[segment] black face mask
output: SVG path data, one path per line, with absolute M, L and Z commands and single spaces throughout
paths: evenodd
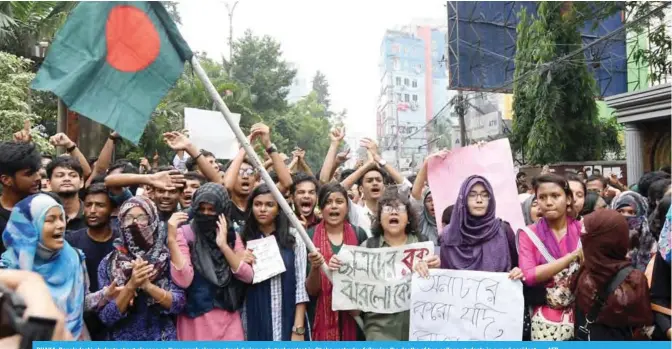
M 198 231 L 205 234 L 212 234 L 216 237 L 216 232 L 218 219 L 218 215 L 207 215 L 200 213 L 196 213 L 193 219 L 193 223 Z

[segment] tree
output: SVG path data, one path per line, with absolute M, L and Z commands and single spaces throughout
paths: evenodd
M 324 111 L 324 106 L 317 101 L 317 94 L 313 91 L 298 102 L 292 105 L 288 112 L 272 120 L 269 124 L 273 133 L 273 141 L 281 152 L 290 154 L 294 147 L 297 146 L 306 150 L 306 161 L 314 172 L 316 173 L 321 166 L 329 146 L 330 141 L 329 137 L 330 125 L 328 120 L 324 118 L 315 118 L 313 114 L 317 111 Z
M 290 86 L 296 74 L 296 70 L 289 67 L 288 63 L 283 60 L 280 43 L 269 36 L 258 37 L 253 35 L 252 31 L 246 30 L 243 37 L 234 42 L 232 62 L 225 62 L 226 69 L 231 68 L 233 80 L 242 87 L 248 88 L 253 98 L 253 106 L 256 111 L 263 114 L 270 112 L 276 113 L 286 111 L 288 107 L 286 100 Z
M 343 128 L 345 125 L 345 120 L 347 117 L 347 109 L 343 109 L 341 112 L 335 113 L 332 114 L 330 120 L 332 127 L 337 128 Z
M 330 107 L 330 102 L 329 85 L 326 79 L 326 76 L 318 70 L 315 75 L 312 81 L 312 89 L 317 95 L 317 101 L 325 107 L 325 113 L 322 115 L 318 115 L 321 117 L 328 117 L 332 114 L 329 109 Z
M 584 55 L 580 54 L 560 63 L 555 62 L 558 58 L 566 55 L 582 44 L 581 35 L 579 29 L 583 22 L 576 20 L 577 12 L 571 2 L 551 3 L 542 1 L 538 7 L 536 19 L 531 17 L 523 10 L 520 14 L 520 22 L 517 28 L 517 50 L 515 58 L 516 68 L 514 76 L 513 129 L 511 140 L 514 149 L 522 152 L 526 160 L 533 164 L 546 164 L 561 161 L 579 161 L 594 160 L 600 158 L 606 149 L 605 138 L 610 123 L 603 124 L 598 117 L 598 111 L 595 99 L 597 90 L 596 82 L 587 68 Z
M 57 1 L 12 1 L 12 2 L 0 2 L 0 51 L 4 51 L 12 53 L 18 56 L 28 57 L 32 56 L 31 51 L 35 45 L 42 41 L 50 42 L 53 37 L 65 21 L 69 13 L 79 2 Z
M 49 143 L 43 126 L 36 124 L 42 119 L 49 116 L 44 116 L 40 117 L 32 112 L 32 107 L 35 103 L 32 98 L 29 86 L 35 75 L 28 69 L 32 66 L 32 61 L 4 52 L 0 52 L 0 126 L 0 141 L 8 141 L 13 139 L 13 133 L 22 129 L 25 120 L 29 120 L 34 126 L 31 131 L 33 140 L 41 151 L 45 153 L 53 153 L 54 149 Z M 51 117 L 55 119 L 55 113 Z

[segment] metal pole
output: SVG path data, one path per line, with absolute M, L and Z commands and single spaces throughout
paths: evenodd
M 307 234 L 303 226 L 290 207 L 284 197 L 273 183 L 274 183 L 270 176 L 257 156 L 254 149 L 241 129 L 234 121 L 230 111 L 203 69 L 200 65 L 197 58 L 194 56 L 191 61 L 195 72 L 198 77 L 203 83 L 208 92 L 234 133 L 238 141 L 243 147 L 247 155 L 255 167 L 259 170 L 264 181 L 269 184 L 269 188 L 272 194 L 292 224 L 299 232 L 307 247 L 309 252 L 315 252 L 316 249 L 312 241 Z M 331 281 L 331 273 L 325 262 L 322 266 L 322 270 Z
M 228 3 L 226 5 L 228 11 L 229 21 L 229 56 L 229 77 L 231 80 L 233 71 L 232 69 L 233 65 L 232 66 L 233 40 L 233 21 L 232 23 L 233 16 L 236 6 L 239 3 L 236 0 L 234 4 L 230 9 Z
M 463 92 L 460 90 L 458 90 L 457 95 L 457 99 L 456 110 L 458 114 L 460 130 L 460 141 L 461 147 L 467 147 L 466 140 L 467 142 L 466 131 L 466 127 L 465 118 L 466 110 L 463 99 Z

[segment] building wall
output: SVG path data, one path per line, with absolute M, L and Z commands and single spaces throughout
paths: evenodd
M 401 171 L 410 171 L 422 161 L 427 154 L 428 135 L 426 131 L 427 122 L 447 103 L 447 79 L 445 67 L 441 62 L 445 37 L 440 30 L 426 27 L 415 27 L 415 32 L 387 31 L 381 44 L 380 69 L 380 93 L 377 114 L 377 134 L 386 159 L 396 163 L 396 156 L 399 155 L 399 166 Z

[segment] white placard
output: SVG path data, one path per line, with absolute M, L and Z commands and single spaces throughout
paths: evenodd
M 332 310 L 360 310 L 368 312 L 389 314 L 409 310 L 411 296 L 410 292 L 412 268 L 416 262 L 428 256 L 433 255 L 434 247 L 433 242 L 421 242 L 398 247 L 382 248 L 368 248 L 344 245 L 337 256 L 343 265 L 333 276 Z
M 252 240 L 247 242 L 247 248 L 252 251 L 255 257 L 255 262 L 253 265 L 254 276 L 253 277 L 253 285 L 269 279 L 286 271 L 283 259 L 282 259 L 275 236 L 271 235 L 271 236 L 259 239 Z
M 409 341 L 465 341 L 469 340 L 486 341 L 521 341 L 523 332 L 524 300 L 522 282 L 508 280 L 508 273 L 502 273 L 431 269 L 429 278 L 423 278 L 414 273 L 412 283 Z
M 185 108 L 184 112 L 185 120 L 184 118 L 185 127 L 189 132 L 189 136 L 194 145 L 200 149 L 204 149 L 215 154 L 216 158 L 221 159 L 233 159 L 239 150 L 238 142 L 231 128 L 226 121 L 223 115 L 218 111 L 204 110 L 192 108 Z M 240 114 L 231 113 L 236 124 L 240 122 Z

